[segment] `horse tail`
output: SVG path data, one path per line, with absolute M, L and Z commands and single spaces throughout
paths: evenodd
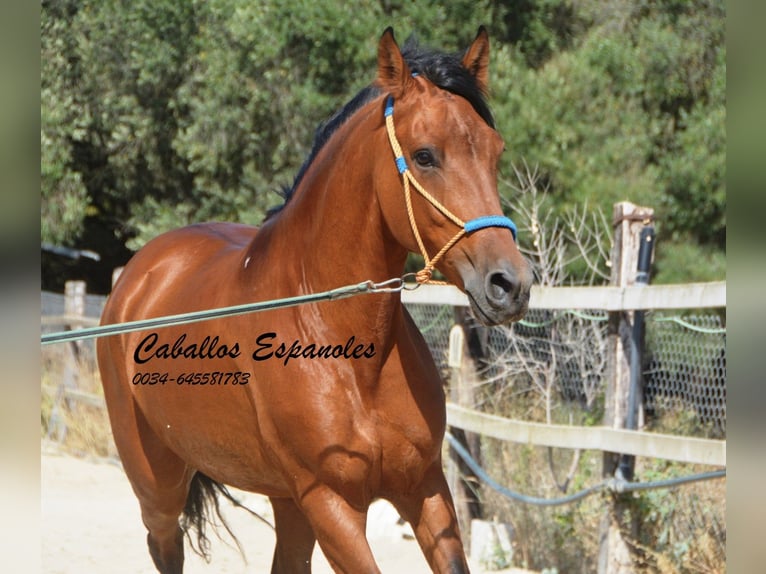
M 219 503 L 219 494 L 237 507 L 247 509 L 252 514 L 256 514 L 243 505 L 228 491 L 227 487 L 198 471 L 192 479 L 189 491 L 180 521 L 180 527 L 188 539 L 192 550 L 203 558 L 209 563 L 211 558 L 210 549 L 210 540 L 207 535 L 206 530 L 207 524 L 211 525 L 218 538 L 222 539 L 217 527 L 222 526 L 234 541 L 240 553 L 244 557 L 244 553 L 238 539 L 233 533 L 221 511 Z M 192 534 L 193 530 L 196 534 L 196 541 Z

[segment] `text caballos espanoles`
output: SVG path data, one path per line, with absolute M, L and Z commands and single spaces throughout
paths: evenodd
M 340 359 L 355 360 L 374 357 L 376 353 L 374 343 L 358 343 L 353 335 L 344 343 L 330 344 L 304 343 L 297 339 L 290 342 L 280 341 L 276 332 L 265 332 L 256 337 L 252 360 L 259 361 L 278 359 L 286 366 L 292 359 Z M 134 361 L 138 364 L 144 364 L 154 359 L 211 359 L 238 358 L 242 354 L 239 342 L 230 343 L 222 342 L 219 336 L 205 336 L 201 342 L 187 342 L 187 334 L 182 334 L 171 342 L 163 342 L 157 332 L 149 334 L 140 341 L 134 352 Z

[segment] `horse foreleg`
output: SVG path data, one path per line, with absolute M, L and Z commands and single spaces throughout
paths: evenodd
M 377 566 L 365 535 L 366 523 L 366 509 L 357 509 L 335 491 L 326 486 L 315 486 L 300 498 L 300 505 L 312 527 L 317 540 L 327 560 L 336 572 L 348 574 L 380 574 Z
M 397 496 L 391 500 L 404 518 L 410 522 L 418 542 L 433 572 L 440 574 L 467 574 L 469 571 L 461 539 L 454 505 L 441 466 L 436 464 L 429 469 L 419 487 L 410 493 Z
M 271 572 L 273 574 L 299 574 L 311 572 L 311 558 L 316 539 L 312 528 L 302 511 L 298 508 L 292 499 L 282 498 L 270 498 L 274 512 L 276 536 L 276 544 Z

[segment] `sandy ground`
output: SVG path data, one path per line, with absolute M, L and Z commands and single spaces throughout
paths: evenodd
M 41 461 L 41 534 L 42 572 L 53 574 L 75 574 L 108 572 L 112 574 L 156 574 L 145 544 L 146 532 L 140 519 L 138 504 L 119 465 L 102 461 L 78 459 L 44 447 Z M 275 539 L 273 530 L 244 511 L 233 508 L 225 502 L 221 505 L 230 525 L 242 544 L 246 561 L 235 547 L 212 536 L 212 560 L 209 564 L 187 549 L 185 573 L 192 574 L 269 572 Z M 418 574 L 430 572 L 417 544 L 409 535 L 408 525 L 397 526 L 395 510 L 385 502 L 379 500 L 370 508 L 368 535 L 373 552 L 383 573 Z M 235 492 L 242 502 L 273 523 L 273 516 L 267 498 L 250 493 Z M 318 547 L 313 558 L 313 571 L 317 574 L 328 574 L 332 571 Z M 474 566 L 472 572 L 478 573 L 483 571 Z

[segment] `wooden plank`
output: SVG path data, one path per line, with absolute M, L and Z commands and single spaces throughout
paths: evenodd
M 454 285 L 436 285 L 424 284 L 413 290 L 409 290 L 402 291 L 402 303 L 462 306 L 469 306 L 468 297 Z
M 101 396 L 73 389 L 65 389 L 64 394 L 65 398 L 75 400 L 94 407 L 105 408 L 105 399 Z
M 41 325 L 71 325 L 94 326 L 98 326 L 100 323 L 100 319 L 91 317 L 68 315 L 41 315 Z
M 618 310 L 635 310 L 705 308 L 726 307 L 726 281 L 717 282 L 681 284 L 677 285 L 659 285 L 637 286 L 626 288 L 623 297 L 622 306 Z
M 532 286 L 530 299 L 530 309 L 603 309 L 608 311 L 631 310 L 703 308 L 726 307 L 726 281 L 715 282 L 668 285 L 651 285 L 625 288 L 605 286 L 593 287 L 550 287 Z M 402 291 L 402 302 L 409 304 L 422 304 L 464 306 L 469 306 L 468 297 L 453 285 L 423 285 L 414 291 Z M 99 324 L 99 318 L 60 315 L 58 316 L 41 316 L 41 325 L 80 324 L 87 326 L 95 326 Z
M 726 306 L 726 281 L 717 282 L 665 285 L 632 286 L 624 287 L 609 286 L 587 287 L 550 287 L 532 286 L 530 298 L 530 309 L 602 309 L 607 311 L 665 309 L 713 308 Z M 423 304 L 465 306 L 469 306 L 468 297 L 454 286 L 424 285 L 416 290 L 402 292 L 402 302 L 410 304 Z
M 447 420 L 450 425 L 503 440 L 541 446 L 608 451 L 647 457 L 718 466 L 726 466 L 726 441 L 683 437 L 603 427 L 584 427 L 525 422 L 487 414 L 453 404 L 447 403 Z
M 620 307 L 624 288 L 611 286 L 591 287 L 540 287 L 534 286 L 530 296 L 530 308 L 537 309 L 595 309 L 614 310 Z
M 75 400 L 97 408 L 106 408 L 105 401 L 103 396 L 78 390 L 79 389 L 63 388 L 63 399 Z M 42 385 L 42 389 L 48 392 L 52 396 L 56 396 L 60 388 L 52 385 Z
M 624 287 L 611 286 L 595 287 L 545 287 L 533 288 L 530 300 L 530 307 L 542 309 L 602 309 L 610 311 L 726 307 L 726 282 L 716 282 L 669 285 L 635 285 Z

